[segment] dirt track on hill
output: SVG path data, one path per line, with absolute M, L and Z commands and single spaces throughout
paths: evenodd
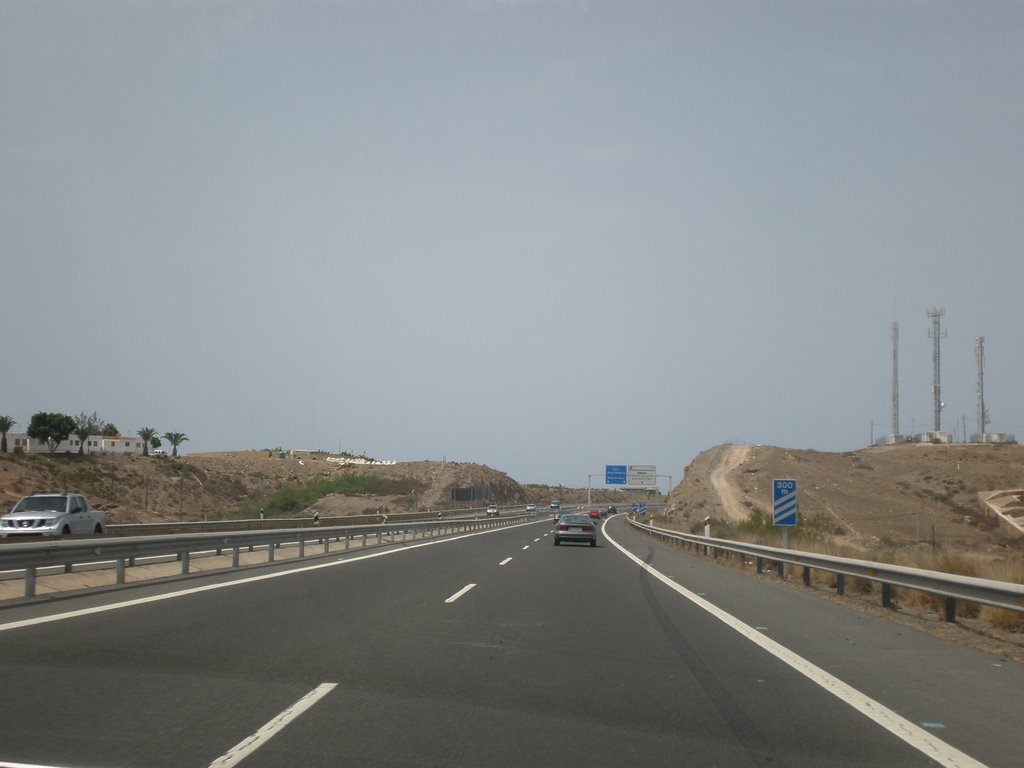
M 724 449 L 710 473 L 710 480 L 726 518 L 734 522 L 740 522 L 746 518 L 749 511 L 741 502 L 741 494 L 738 487 L 732 480 L 731 475 L 748 460 L 752 449 L 748 446 L 728 445 Z

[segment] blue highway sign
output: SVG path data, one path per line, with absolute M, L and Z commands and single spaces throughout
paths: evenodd
M 792 479 L 774 479 L 773 484 L 773 524 L 777 526 L 797 526 L 797 482 Z
M 610 485 L 625 485 L 627 482 L 627 465 L 606 465 L 606 471 L 605 484 Z

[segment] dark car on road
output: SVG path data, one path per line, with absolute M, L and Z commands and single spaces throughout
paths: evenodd
M 589 543 L 590 547 L 596 547 L 597 539 L 596 528 L 592 519 L 587 514 L 565 514 L 558 519 L 554 531 L 554 545 L 558 546 L 563 542 Z

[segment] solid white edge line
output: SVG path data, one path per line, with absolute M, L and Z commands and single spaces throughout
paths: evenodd
M 288 576 L 297 573 L 345 565 L 363 560 L 411 551 L 421 547 L 438 545 L 458 540 L 534 524 L 535 521 L 505 527 L 490 529 L 434 540 L 344 558 L 325 563 L 319 563 L 213 584 L 114 603 L 0 624 L 0 632 L 114 610 L 171 599 L 178 597 Z M 223 571 L 218 574 L 208 575 L 223 575 L 231 571 Z
M 606 539 L 643 569 L 672 589 L 832 694 L 911 746 L 946 768 L 987 768 L 984 764 L 934 736 L 930 733 L 795 653 L 779 643 L 769 638 L 730 614 L 678 584 L 646 563 L 610 537 L 607 530 L 602 530 Z
M 471 583 L 464 587 L 460 590 L 445 600 L 445 603 L 453 603 L 476 586 L 477 585 Z
M 209 768 L 231 768 L 253 753 L 281 731 L 295 719 L 310 708 L 336 687 L 337 683 L 323 683 L 268 722 L 255 733 L 248 737 L 210 764 Z

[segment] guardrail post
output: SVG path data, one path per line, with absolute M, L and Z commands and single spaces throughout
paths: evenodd
M 120 585 L 125 583 L 125 558 L 118 558 L 116 561 L 116 572 L 115 583 Z
M 806 586 L 810 586 L 811 582 L 811 568 L 808 566 L 803 566 L 803 584 Z
M 299 557 L 304 559 L 305 553 L 305 539 L 300 534 L 299 543 Z
M 71 563 L 66 563 L 64 566 L 64 573 L 72 573 L 73 571 L 73 564 Z
M 763 568 L 764 562 L 762 557 L 756 557 L 756 572 L 759 574 L 763 573 Z
M 785 561 L 777 561 L 777 569 L 778 575 L 781 579 L 785 579 Z
M 382 529 L 378 528 L 377 533 L 377 543 L 382 545 L 383 541 L 383 533 Z
M 882 583 L 882 606 L 886 608 L 891 608 L 892 604 L 892 588 L 890 583 Z
M 276 548 L 274 544 L 270 544 L 267 548 L 268 554 L 268 562 L 273 562 L 275 559 L 275 550 Z
M 350 545 L 351 537 L 347 534 L 346 533 L 345 539 L 345 543 L 344 548 L 346 551 L 350 549 Z
M 845 592 L 845 574 L 839 573 L 837 576 L 837 584 L 836 582 L 837 593 L 839 596 L 843 596 Z
M 328 555 L 330 548 L 330 537 L 323 537 L 323 553 Z
M 953 597 L 947 596 L 945 599 L 945 621 L 951 623 L 956 623 L 956 614 L 957 600 Z
M 36 566 L 28 566 L 25 570 L 25 597 L 31 597 L 35 596 L 36 586 Z
M 189 574 L 190 558 L 190 553 L 187 551 L 180 554 L 181 566 L 181 572 L 183 576 Z

